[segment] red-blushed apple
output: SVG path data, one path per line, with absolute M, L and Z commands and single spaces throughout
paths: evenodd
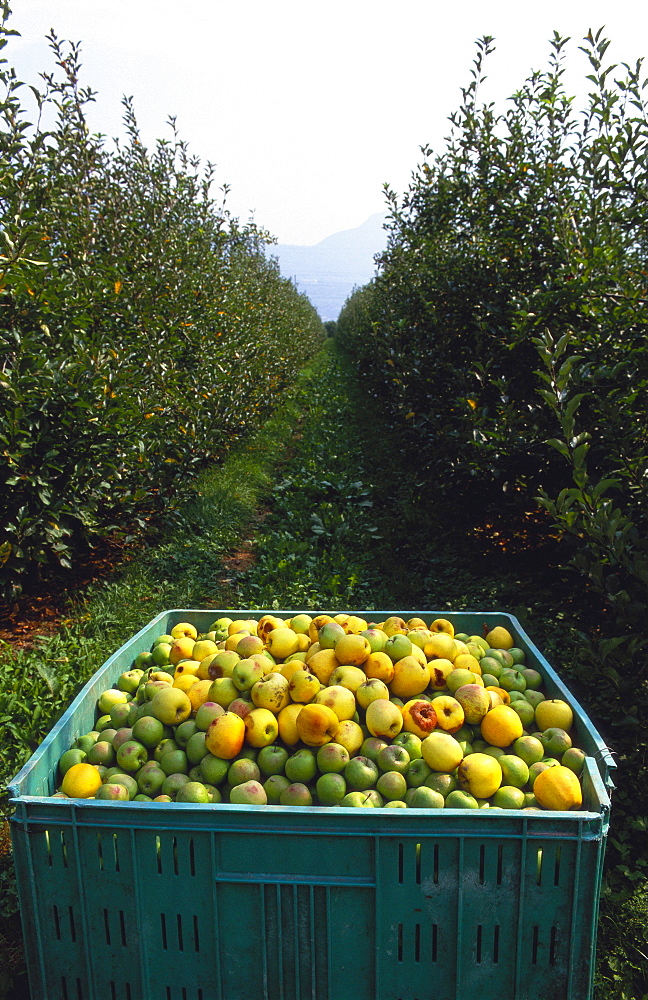
M 268 800 L 264 786 L 257 780 L 252 779 L 234 786 L 231 790 L 229 796 L 230 803 L 236 804 L 259 805 L 266 805 Z
M 307 785 L 301 782 L 296 782 L 290 784 L 281 791 L 279 801 L 281 805 L 290 806 L 308 806 L 312 805 L 312 795 Z
M 340 684 L 331 684 L 328 686 L 322 687 L 315 697 L 315 704 L 324 705 L 332 710 L 340 721 L 352 719 L 357 711 L 355 694 L 350 689 Z
M 455 690 L 454 696 L 463 709 L 465 721 L 470 725 L 474 725 L 479 724 L 491 707 L 489 693 L 484 688 L 477 684 L 469 683 Z

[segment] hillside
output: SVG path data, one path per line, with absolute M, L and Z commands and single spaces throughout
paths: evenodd
M 385 248 L 387 236 L 383 226 L 385 216 L 379 213 L 370 217 L 359 227 L 338 232 L 311 246 L 280 244 L 269 248 L 269 253 L 278 260 L 282 275 L 294 279 L 299 291 L 307 295 L 324 321 L 336 320 L 342 306 L 354 288 L 366 284 L 375 274 L 374 257 Z

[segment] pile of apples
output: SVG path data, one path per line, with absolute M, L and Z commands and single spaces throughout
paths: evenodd
M 585 756 L 572 740 L 573 711 L 566 701 L 544 697 L 541 673 L 526 664 L 526 656 L 505 627 L 484 628 L 484 636 L 456 633 L 450 620 L 390 617 L 373 623 L 352 614 L 300 613 L 287 620 L 267 613 L 258 620 L 221 617 L 202 635 L 191 622 L 181 622 L 155 640 L 98 700 L 95 729 L 77 738 L 59 761 L 60 784 L 54 795 L 125 801 L 404 808 L 581 808 L 580 777 Z M 78 766 L 95 768 L 90 776 Z M 557 767 L 548 780 L 540 776 Z

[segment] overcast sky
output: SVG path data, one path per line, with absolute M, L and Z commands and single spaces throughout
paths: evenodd
M 91 129 L 110 137 L 122 135 L 122 95 L 132 95 L 145 143 L 170 136 L 166 119 L 176 115 L 180 134 L 194 154 L 217 165 L 217 182 L 230 184 L 229 209 L 244 221 L 251 217 L 283 243 L 313 244 L 336 231 L 355 227 L 385 207 L 383 183 L 403 192 L 427 142 L 440 151 L 449 128 L 448 115 L 459 106 L 461 88 L 469 82 L 476 39 L 487 33 L 496 37 L 497 49 L 488 62 L 489 81 L 482 95 L 504 109 L 506 98 L 523 83 L 531 70 L 546 68 L 553 30 L 570 37 L 566 78 L 574 92 L 583 89 L 588 62 L 578 48 L 586 31 L 604 26 L 613 61 L 633 63 L 648 52 L 648 3 L 629 0 L 611 5 L 609 0 L 544 0 L 540 3 L 418 0 L 91 0 L 10 0 L 13 12 L 9 25 L 22 33 L 4 52 L 25 82 L 38 84 L 38 74 L 53 67 L 45 36 L 52 27 L 59 37 L 83 42 L 84 84 L 99 92 L 89 118 Z

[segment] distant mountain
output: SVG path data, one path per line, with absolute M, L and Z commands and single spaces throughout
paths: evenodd
M 353 289 L 369 282 L 375 274 L 374 256 L 385 248 L 388 236 L 383 228 L 385 216 L 379 213 L 372 216 L 359 227 L 335 233 L 313 246 L 279 244 L 268 248 L 268 254 L 277 258 L 282 276 L 293 279 L 299 291 L 307 295 L 323 321 L 336 320 L 341 308 Z

